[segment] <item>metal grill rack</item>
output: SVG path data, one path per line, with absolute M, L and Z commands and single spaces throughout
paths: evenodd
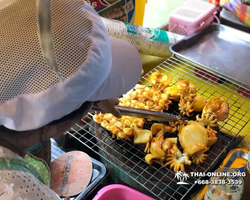
M 93 114 L 89 113 L 82 121 L 82 124 L 76 124 L 68 133 L 88 148 L 96 151 L 105 162 L 105 164 L 117 169 L 130 179 L 130 184 L 136 187 L 140 190 L 148 191 L 153 196 L 160 199 L 169 199 L 178 200 L 183 199 L 194 186 L 194 182 L 200 178 L 188 178 L 188 185 L 178 185 L 175 177 L 175 173 L 167 167 L 162 169 L 157 165 L 148 165 L 144 160 L 143 146 L 134 146 L 130 141 L 119 140 L 111 138 L 111 134 L 103 128 L 93 122 L 92 118 Z M 193 164 L 189 166 L 185 166 L 186 172 L 205 172 L 210 171 L 219 159 L 226 148 L 248 123 L 250 118 L 250 100 L 238 94 L 237 89 L 239 85 L 235 83 L 229 82 L 223 77 L 224 83 L 219 84 L 213 83 L 212 78 L 206 80 L 201 77 L 205 74 L 200 73 L 200 77 L 196 76 L 195 72 L 199 74 L 199 68 L 194 64 L 188 63 L 173 56 L 154 69 L 141 78 L 139 83 L 145 85 L 149 85 L 148 78 L 153 71 L 159 71 L 171 75 L 174 84 L 180 78 L 185 78 L 196 85 L 198 94 L 204 95 L 207 99 L 211 99 L 212 97 L 221 96 L 227 100 L 230 106 L 230 114 L 228 119 L 224 122 L 219 122 L 219 131 L 217 143 L 212 146 L 208 152 L 208 157 L 204 163 L 197 165 Z M 173 107 L 172 112 L 178 115 L 176 107 Z M 150 124 L 146 124 L 146 128 L 150 128 Z

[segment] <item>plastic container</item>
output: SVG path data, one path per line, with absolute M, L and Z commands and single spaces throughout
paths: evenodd
M 94 200 L 156 200 L 152 198 L 137 191 L 130 188 L 129 187 L 117 184 L 113 184 L 105 187 L 101 189 L 93 199 Z
M 217 17 L 216 16 L 217 11 L 216 10 L 216 6 L 212 4 L 198 0 L 190 0 L 186 2 L 182 5 L 182 6 L 172 13 L 169 18 L 169 31 L 172 32 L 187 36 L 200 30 L 211 24 L 215 18 L 219 21 Z

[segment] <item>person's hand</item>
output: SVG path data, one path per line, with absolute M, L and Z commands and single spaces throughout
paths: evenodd
M 98 102 L 94 103 L 94 108 L 96 108 L 100 109 L 100 112 L 105 113 L 110 113 L 114 115 L 115 117 L 120 118 L 121 118 L 122 115 L 121 114 L 114 106 L 119 104 L 119 100 L 116 98 L 111 98 L 113 99 L 102 100 Z

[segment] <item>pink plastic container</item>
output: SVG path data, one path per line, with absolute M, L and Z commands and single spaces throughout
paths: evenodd
M 169 32 L 171 32 L 179 34 L 186 36 L 196 32 L 204 28 L 212 23 L 214 19 L 214 17 L 218 20 L 216 16 L 217 11 L 216 10 L 216 6 L 207 2 L 206 2 L 199 0 L 190 0 L 186 2 L 169 16 Z
M 121 185 L 117 184 L 113 184 L 105 187 L 101 189 L 93 199 L 94 200 L 156 200 L 152 198 L 137 191 L 126 186 Z

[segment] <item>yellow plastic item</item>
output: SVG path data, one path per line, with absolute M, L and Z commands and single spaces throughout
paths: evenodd
M 135 13 L 134 24 L 141 26 L 143 25 L 143 21 L 145 9 L 145 5 L 147 2 L 147 0 L 136 0 L 135 3 Z
M 230 168 L 241 168 L 246 165 L 247 161 L 246 160 L 241 158 L 237 158 L 232 164 Z M 249 152 L 247 150 L 240 148 L 236 148 L 238 149 L 234 149 L 231 151 L 229 153 L 220 166 L 220 168 L 224 167 L 224 166 L 230 158 L 235 151 L 242 151 L 248 154 Z M 196 199 L 197 200 L 202 200 L 205 198 L 203 198 L 207 190 L 207 187 L 209 186 L 206 185 Z

